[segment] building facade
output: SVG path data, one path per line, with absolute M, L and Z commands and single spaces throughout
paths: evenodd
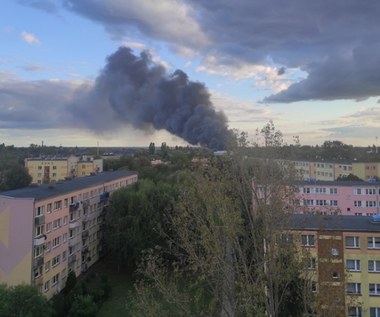
M 367 180 L 371 178 L 378 177 L 380 178 L 380 162 L 354 162 L 352 165 L 353 170 L 353 174 L 364 180 Z
M 96 262 L 102 254 L 102 233 L 101 228 L 108 205 L 108 200 L 111 193 L 119 188 L 126 187 L 138 181 L 136 172 L 116 171 L 78 178 L 62 182 L 31 187 L 0 193 L 0 283 L 6 283 L 12 285 L 24 283 L 34 285 L 48 298 L 59 292 L 65 285 L 68 272 L 73 271 L 78 276 Z
M 25 166 L 32 178 L 32 184 L 40 184 L 54 182 L 64 180 L 68 178 L 87 176 L 96 173 L 103 172 L 103 159 L 95 159 L 90 156 L 71 156 L 67 157 L 56 157 L 34 158 L 25 158 Z
M 296 203 L 296 212 L 309 212 L 325 214 L 360 215 L 371 215 L 380 213 L 380 183 L 376 183 L 349 181 L 304 181 L 297 184 Z
M 309 215 L 294 215 L 291 231 L 297 236 L 300 247 L 308 250 L 311 256 L 311 260 L 307 270 L 314 271 L 315 283 L 312 290 L 315 292 L 317 300 L 316 315 L 321 316 L 378 317 L 380 312 L 380 223 L 379 218 L 368 216 L 331 216 Z

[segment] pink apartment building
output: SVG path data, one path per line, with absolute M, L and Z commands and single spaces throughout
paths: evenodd
M 96 262 L 102 254 L 102 237 L 101 226 L 107 209 L 109 196 L 113 191 L 137 182 L 137 173 L 126 171 L 118 171 L 104 173 L 57 183 L 24 188 L 0 193 L 0 283 L 6 283 L 12 285 L 23 283 L 35 285 L 46 297 L 50 298 L 65 286 L 66 278 L 69 271 L 74 271 L 78 276 Z
M 376 183 L 349 181 L 337 182 L 339 181 L 305 181 L 298 184 L 298 191 L 296 195 L 297 212 L 314 212 L 322 214 L 362 215 L 371 215 L 380 213 L 380 184 Z

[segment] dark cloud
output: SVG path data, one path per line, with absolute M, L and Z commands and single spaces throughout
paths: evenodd
M 117 0 L 100 1 L 90 0 L 63 0 L 67 8 L 97 22 L 101 23 L 115 34 L 141 34 L 179 46 L 185 45 L 204 55 L 216 56 L 221 63 L 228 64 L 238 58 L 246 62 L 266 64 L 268 58 L 276 63 L 291 68 L 298 67 L 310 75 L 301 82 L 293 84 L 286 91 L 267 97 L 264 102 L 291 102 L 301 100 L 363 99 L 380 95 L 379 63 L 380 25 L 380 3 L 376 0 L 361 1 L 353 0 L 326 0 L 316 1 L 290 0 L 285 3 L 281 0 L 266 1 L 256 0 L 191 0 L 175 1 L 163 0 L 165 6 L 160 2 L 161 8 L 168 7 L 174 10 L 160 10 L 144 1 L 131 0 L 122 2 Z M 185 12 L 178 10 L 181 14 L 173 14 L 175 7 L 190 8 Z M 192 27 L 178 27 L 182 22 Z M 208 41 L 201 39 L 203 35 Z
M 286 70 L 286 68 L 284 67 L 282 67 L 278 69 L 277 74 L 280 76 L 285 74 Z

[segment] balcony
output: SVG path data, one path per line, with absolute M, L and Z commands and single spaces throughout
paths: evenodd
M 89 232 L 86 228 L 86 230 L 83 230 L 82 233 L 82 237 L 83 239 L 88 238 L 89 234 Z
M 71 254 L 73 255 L 69 255 L 68 260 L 68 264 L 69 266 L 73 265 L 76 261 L 76 254 Z
M 84 246 L 82 249 L 82 255 L 83 255 L 89 252 L 89 250 L 88 246 Z
M 69 223 L 69 229 L 73 229 L 79 226 L 80 224 L 80 222 L 78 218 L 77 219 L 71 220 Z
M 47 237 L 45 236 L 47 235 L 41 235 L 39 236 L 35 238 L 34 237 L 33 244 L 34 246 L 38 246 L 42 245 L 45 241 Z
M 45 219 L 44 215 L 40 215 L 40 216 L 35 217 L 35 226 L 39 226 L 44 224 L 45 223 Z
M 43 265 L 44 263 L 44 257 L 42 256 L 38 256 L 40 257 L 35 258 L 33 262 L 33 267 L 36 268 L 37 268 Z
M 74 211 L 79 209 L 79 202 L 74 203 L 70 204 L 69 209 L 70 211 Z

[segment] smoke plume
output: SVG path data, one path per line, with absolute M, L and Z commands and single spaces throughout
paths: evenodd
M 210 95 L 206 87 L 202 83 L 190 81 L 186 73 L 178 69 L 173 74 L 167 74 L 166 70 L 160 65 L 153 63 L 148 53 L 144 52 L 136 57 L 129 48 L 120 47 L 117 51 L 108 57 L 106 65 L 97 79 L 90 98 L 95 103 L 104 102 L 108 103 L 116 114 L 118 119 L 140 129 L 148 129 L 152 127 L 157 130 L 164 129 L 173 134 L 182 138 L 192 145 L 198 145 L 206 146 L 212 149 L 223 149 L 229 133 L 227 127 L 227 117 L 221 112 L 217 112 L 210 101 Z

